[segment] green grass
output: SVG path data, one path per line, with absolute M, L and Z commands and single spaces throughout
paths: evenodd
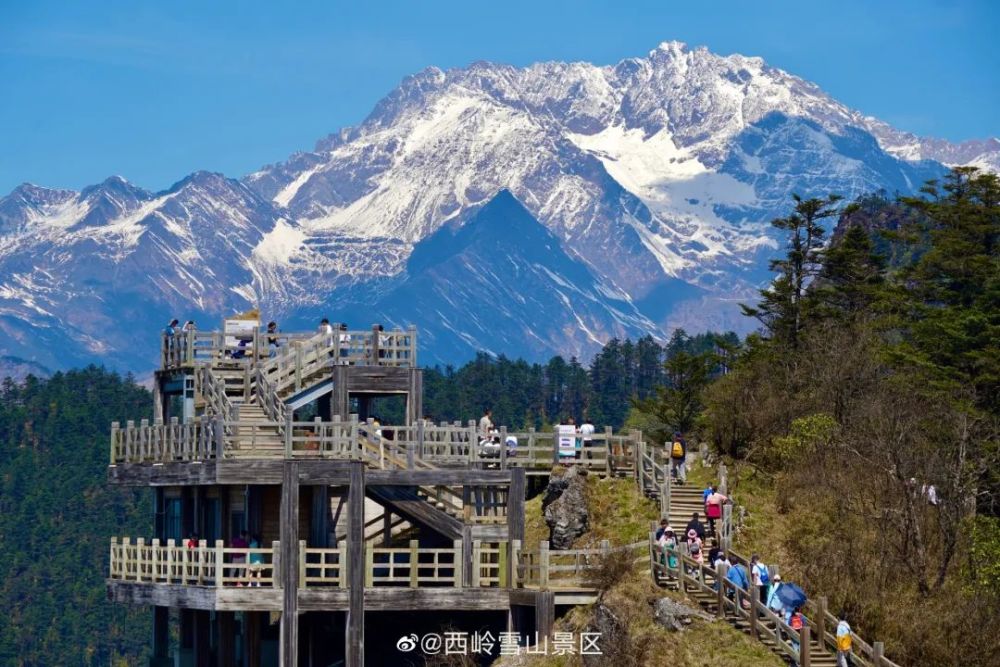
M 586 548 L 597 545 L 603 540 L 608 540 L 613 546 L 627 544 L 647 539 L 651 523 L 659 520 L 658 504 L 639 493 L 634 479 L 610 478 L 599 479 L 596 475 L 588 475 L 586 492 L 589 515 L 589 530 L 574 542 L 574 548 Z M 532 549 L 541 541 L 549 539 L 549 530 L 541 510 L 542 494 L 526 502 L 525 545 Z

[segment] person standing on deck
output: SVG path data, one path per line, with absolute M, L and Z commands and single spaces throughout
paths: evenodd
M 686 481 L 686 443 L 683 438 L 681 433 L 675 431 L 672 443 L 669 448 L 671 464 L 671 471 L 672 475 L 677 481 L 677 485 L 683 485 Z
M 837 667 L 849 667 L 852 648 L 852 629 L 846 619 L 846 612 L 841 611 L 836 631 L 837 659 Z
M 585 415 L 584 420 L 579 429 L 581 439 L 582 451 L 585 452 L 588 459 L 593 458 L 593 452 L 592 448 L 593 442 L 593 436 L 595 432 L 595 427 L 590 421 L 587 415 Z
M 280 344 L 278 336 L 277 322 L 271 321 L 267 324 L 266 333 L 266 340 L 268 348 L 268 356 L 274 358 L 277 354 Z
M 167 336 L 172 337 L 176 334 L 176 329 L 179 324 L 179 320 L 175 318 L 168 323 L 169 324 L 165 327 L 164 332 Z
M 490 408 L 486 408 L 482 416 L 479 421 L 479 436 L 480 442 L 489 441 L 490 433 L 493 428 L 493 424 L 491 418 L 492 413 Z
M 196 326 L 194 320 L 189 320 L 185 322 L 182 328 L 182 333 L 188 333 L 192 332 L 196 330 Z
M 328 346 L 332 344 L 334 329 L 327 318 L 322 318 L 316 333 L 324 334 L 326 338 L 325 343 Z

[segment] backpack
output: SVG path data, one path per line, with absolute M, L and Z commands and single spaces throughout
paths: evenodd
M 837 636 L 836 641 L 838 651 L 846 652 L 850 652 L 852 648 L 852 638 L 850 632 L 848 634 Z
M 770 584 L 769 570 L 766 566 L 762 564 L 758 564 L 760 585 L 765 586 L 769 586 Z
M 797 630 L 801 630 L 803 627 L 803 619 L 800 613 L 796 613 L 791 616 L 789 624 L 792 629 Z
M 679 441 L 674 441 L 672 445 L 671 453 L 671 457 L 674 458 L 679 459 L 684 457 L 684 449 L 683 444 Z

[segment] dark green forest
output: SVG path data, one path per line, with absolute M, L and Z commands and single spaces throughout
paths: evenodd
M 131 380 L 95 367 L 56 374 L 47 381 L 29 377 L 20 386 L 7 379 L 0 388 L 0 588 L 0 664 L 42 667 L 57 665 L 110 665 L 121 655 L 143 655 L 150 635 L 150 613 L 106 602 L 104 587 L 111 535 L 149 535 L 152 521 L 152 495 L 115 488 L 105 483 L 108 460 L 108 429 L 112 420 L 149 418 L 151 411 L 151 395 Z

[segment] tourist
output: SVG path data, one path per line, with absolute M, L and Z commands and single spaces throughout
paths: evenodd
M 322 318 L 317 329 L 318 334 L 324 335 L 324 346 L 332 346 L 334 329 L 327 318 Z
M 745 607 L 748 604 L 744 596 L 749 590 L 750 582 L 745 567 L 740 563 L 735 563 L 729 567 L 726 576 L 726 580 L 730 582 L 732 586 L 726 595 L 731 599 L 735 599 L 737 604 Z
M 728 497 L 718 492 L 716 486 L 713 485 L 709 487 L 710 493 L 705 499 L 705 505 L 706 515 L 709 525 L 709 530 L 713 535 L 717 535 L 715 521 L 722 518 L 723 509 L 723 505 L 728 501 Z
M 194 320 L 189 320 L 185 322 L 182 328 L 182 333 L 190 333 L 196 331 L 196 326 Z
M 751 559 L 751 573 L 752 583 L 758 590 L 758 600 L 764 605 L 768 597 L 768 591 L 770 583 L 770 576 L 766 565 L 761 562 L 758 555 L 754 554 Z
M 668 519 L 664 518 L 660 520 L 660 526 L 657 530 L 655 534 L 655 538 L 658 542 L 667 531 L 672 531 Z
M 842 611 L 839 617 L 839 622 L 836 629 L 837 663 L 837 667 L 849 667 L 852 648 L 852 629 L 846 619 L 846 612 Z
M 277 355 L 278 349 L 280 346 L 280 341 L 278 335 L 277 323 L 274 320 L 267 323 L 266 334 L 266 338 L 268 349 L 268 356 L 273 358 Z
M 492 413 L 490 408 L 486 408 L 482 416 L 479 421 L 479 437 L 481 442 L 488 442 L 490 437 L 490 433 L 494 427 L 491 418 Z
M 186 547 L 189 549 L 194 549 L 198 547 L 198 540 L 197 533 L 190 533 L 186 542 Z
M 261 540 L 258 534 L 254 534 L 249 543 L 249 549 L 259 551 L 251 551 L 249 555 L 249 570 L 250 586 L 255 587 L 259 587 L 264 562 L 263 555 L 259 550 L 261 547 Z
M 774 577 L 774 585 L 770 588 L 769 593 L 766 599 L 766 606 L 774 612 L 780 617 L 784 611 L 784 605 L 777 594 L 781 585 L 781 576 L 777 573 Z
M 700 516 L 698 512 L 694 512 L 691 519 L 688 523 L 685 529 L 685 533 L 694 530 L 700 539 L 704 540 L 706 535 L 705 528 L 700 520 Z
M 670 447 L 671 475 L 675 478 L 677 485 L 683 485 L 686 481 L 686 443 L 683 438 L 681 433 L 675 431 L 672 443 Z
M 804 624 L 804 618 L 797 606 L 790 614 L 786 624 L 794 631 L 790 639 L 793 651 L 795 652 L 795 664 L 799 664 L 800 643 L 799 640 Z
M 676 570 L 678 563 L 676 554 L 677 546 L 677 540 L 673 531 L 668 528 L 662 534 L 658 541 L 661 551 L 661 563 L 665 563 L 669 569 Z M 666 552 L 666 559 L 663 558 L 663 552 Z
M 246 551 L 242 553 L 237 553 L 233 554 L 232 563 L 240 566 L 232 569 L 232 575 L 236 580 L 236 586 L 243 586 L 242 578 L 245 578 Z M 247 540 L 248 534 L 246 530 L 242 530 L 231 542 L 231 547 L 235 549 L 247 549 L 249 545 Z
M 348 332 L 348 328 L 346 323 L 341 323 L 338 328 L 339 332 L 338 342 L 339 344 L 339 357 L 342 359 L 349 357 L 351 336 Z
M 173 318 L 164 329 L 164 334 L 169 337 L 173 337 L 176 333 L 176 329 L 179 324 L 179 319 Z
M 579 430 L 581 437 L 582 450 L 588 459 L 592 459 L 594 454 L 592 450 L 593 440 L 593 435 L 595 432 L 595 427 L 590 421 L 587 415 L 585 414 L 583 422 L 580 426 Z

